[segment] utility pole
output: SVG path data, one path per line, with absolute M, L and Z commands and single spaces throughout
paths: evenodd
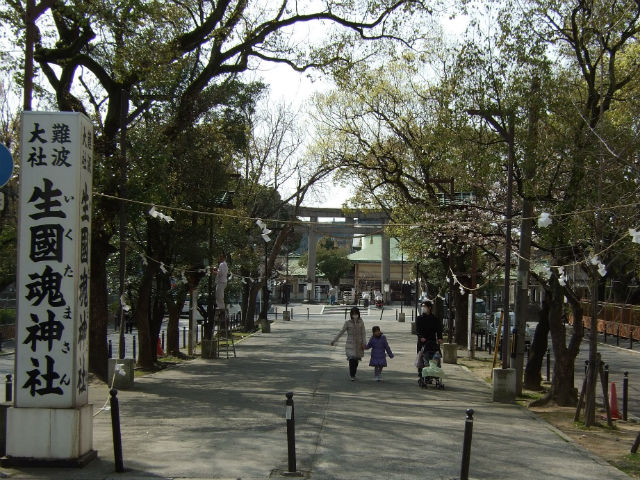
M 504 316 L 502 338 L 502 368 L 507 369 L 510 365 L 510 348 L 509 341 L 510 317 L 509 313 L 510 293 L 511 246 L 512 206 L 513 163 L 515 158 L 514 143 L 514 117 L 511 113 L 508 118 L 509 120 L 507 136 L 508 136 L 507 180 L 506 229 L 504 289 L 503 308 Z
M 126 270 L 126 235 L 127 237 L 126 213 L 124 199 L 126 195 L 127 169 L 126 160 L 127 123 L 128 105 L 128 95 L 126 90 L 122 88 L 121 93 L 120 118 L 120 144 L 121 154 L 119 186 L 120 205 L 119 220 L 119 234 L 120 238 L 119 249 L 119 283 L 120 303 L 119 314 L 120 324 L 119 339 L 118 358 L 125 359 L 125 325 L 124 310 L 122 305 L 125 292 Z

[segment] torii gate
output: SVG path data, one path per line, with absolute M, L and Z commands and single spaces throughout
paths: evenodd
M 381 264 L 381 285 L 390 285 L 390 239 L 384 232 L 384 227 L 389 221 L 388 215 L 381 211 L 367 212 L 360 210 L 344 210 L 337 208 L 299 207 L 297 217 L 309 217 L 309 226 L 299 227 L 308 233 L 308 259 L 306 283 L 311 285 L 310 291 L 314 290 L 315 282 L 317 241 L 324 234 L 335 234 L 366 235 L 381 234 L 382 241 Z M 345 218 L 345 223 L 328 222 L 321 224 L 317 223 L 319 218 Z M 385 292 L 383 287 L 383 298 L 386 305 L 390 299 L 390 291 Z M 356 223 L 356 220 L 378 221 L 374 224 Z

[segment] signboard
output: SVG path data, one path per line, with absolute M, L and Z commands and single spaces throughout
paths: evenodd
M 9 180 L 13 174 L 14 164 L 12 156 L 10 152 L 4 145 L 0 144 L 0 187 L 4 186 Z
M 16 335 L 15 407 L 72 408 L 84 406 L 88 402 L 87 379 L 88 357 L 89 287 L 92 189 L 93 129 L 89 119 L 80 113 L 54 112 L 24 112 L 22 119 L 17 292 L 18 312 Z

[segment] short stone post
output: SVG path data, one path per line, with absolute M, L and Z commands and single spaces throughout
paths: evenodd
M 442 344 L 443 362 L 449 364 L 457 364 L 457 344 L 451 343 Z

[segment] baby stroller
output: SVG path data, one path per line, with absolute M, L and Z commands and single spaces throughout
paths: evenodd
M 439 389 L 444 389 L 444 381 L 445 375 L 443 370 L 441 367 L 441 355 L 439 351 L 426 351 L 423 346 L 418 356 L 417 365 L 419 369 L 421 368 L 418 384 L 421 388 L 427 388 L 429 384 L 434 386 Z

